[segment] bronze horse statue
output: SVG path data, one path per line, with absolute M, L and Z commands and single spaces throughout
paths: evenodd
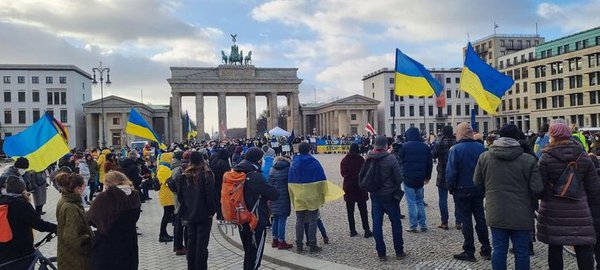
M 228 58 L 226 54 L 225 54 L 223 50 L 221 51 L 222 55 L 222 62 L 226 64 L 228 63 Z
M 248 55 L 244 58 L 244 64 L 247 65 L 252 63 L 252 58 L 251 60 L 252 52 L 253 51 L 249 51 Z

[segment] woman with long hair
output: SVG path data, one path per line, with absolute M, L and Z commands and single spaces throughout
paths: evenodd
M 92 225 L 98 229 L 93 243 L 91 258 L 92 269 L 138 269 L 138 242 L 136 230 L 136 224 L 139 218 L 141 205 L 138 191 L 134 190 L 132 183 L 124 174 L 118 171 L 111 171 L 105 174 L 105 191 L 98 194 L 97 198 L 93 202 L 88 213 L 88 217 Z
M 188 269 L 197 269 L 195 270 L 207 269 L 208 247 L 210 232 L 212 224 L 212 218 L 216 211 L 216 200 L 215 179 L 214 175 L 209 169 L 201 153 L 197 152 L 192 152 L 190 156 L 190 163 L 183 176 L 179 178 L 178 183 L 177 197 L 181 203 L 180 212 L 183 225 L 187 227 L 188 236 L 187 255 Z
M 548 244 L 548 264 L 550 270 L 563 269 L 562 245 L 574 245 L 579 269 L 594 269 L 594 257 L 593 246 L 596 242 L 596 233 L 594 227 L 592 212 L 598 213 L 598 202 L 600 190 L 600 185 L 594 165 L 580 144 L 571 139 L 572 135 L 570 127 L 562 122 L 556 122 L 550 125 L 549 133 L 550 141 L 548 146 L 544 148 L 538 164 L 544 185 L 544 190 L 538 212 L 537 239 L 541 242 Z M 581 188 L 576 192 L 576 198 L 570 199 L 562 197 L 554 192 L 554 188 L 569 163 L 575 163 L 576 181 L 578 181 Z
M 82 270 L 91 269 L 90 259 L 91 244 L 93 233 L 85 217 L 84 209 L 82 204 L 81 195 L 86 189 L 85 181 L 81 175 L 74 173 L 61 173 L 56 176 L 56 180 L 61 190 L 61 198 L 58 203 L 56 209 L 56 214 L 58 226 L 57 231 L 58 244 L 57 249 L 58 269 L 77 269 Z

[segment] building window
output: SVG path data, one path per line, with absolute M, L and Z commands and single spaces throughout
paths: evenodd
M 18 113 L 18 123 L 21 124 L 25 124 L 26 122 L 26 111 L 24 110 L 19 110 Z
M 357 120 L 357 115 L 355 114 L 351 114 L 351 120 L 353 121 Z
M 528 109 L 528 97 L 524 97 L 523 101 L 524 100 L 523 104 L 524 102 L 523 107 L 524 109 Z
M 39 84 L 39 78 L 38 76 L 34 76 L 30 78 L 32 78 L 32 84 Z
M 569 94 L 570 102 L 570 106 L 578 106 L 583 105 L 583 93 L 577 93 L 575 94 Z
M 394 101 L 394 90 L 392 89 L 393 90 L 389 90 L 390 101 Z
M 63 76 L 59 77 L 59 83 L 62 84 L 66 84 L 67 82 L 67 78 Z M 394 79 L 392 78 L 391 78 L 392 80 Z
M 113 125 L 120 125 L 120 118 L 118 117 L 116 117 L 112 119 Z
M 520 110 L 520 98 L 517 98 L 516 101 L 516 110 Z
M 403 105 L 401 106 L 400 107 L 400 116 L 403 117 L 405 116 L 405 106 Z
M 33 120 L 32 118 L 33 122 L 34 122 L 38 121 L 40 118 L 40 111 L 38 109 L 34 109 L 32 112 L 32 116 Z
M 374 89 L 374 82 L 372 82 L 372 89 Z
M 11 82 L 11 76 L 4 76 L 3 79 L 4 84 L 10 84 Z
M 523 90 L 523 93 L 527 93 L 528 89 L 527 82 L 523 82 L 523 88 L 522 86 Z
M 476 104 L 475 103 L 473 110 L 475 115 L 479 115 L 479 106 Z M 485 111 L 484 114 L 486 114 Z
M 592 114 L 590 115 L 591 117 L 591 126 L 596 127 L 598 124 L 598 119 L 597 114 Z
M 515 83 L 515 92 L 516 94 L 520 93 L 520 84 L 519 83 Z
M 395 106 L 390 106 L 390 115 L 391 117 L 395 117 Z M 117 118 L 113 118 L 113 123 L 114 125 L 114 120 Z
M 35 90 L 33 91 L 32 92 L 32 102 L 39 102 L 40 100 L 40 95 L 39 91 Z
M 451 105 L 447 105 L 447 114 L 448 116 L 452 115 L 452 106 Z
M 458 77 L 455 78 L 455 83 L 458 84 L 460 83 L 460 78 Z
M 409 108 L 409 116 L 412 116 L 410 117 L 414 116 L 414 106 L 410 105 Z
M 428 107 L 428 114 L 429 116 L 433 116 L 433 110 L 434 112 L 433 108 L 433 107 L 434 106 L 430 105 Z
M 449 77 L 446 78 L 446 83 L 449 84 L 451 83 L 451 78 Z
M 467 104 L 465 106 L 465 115 L 468 116 L 470 115 L 470 106 L 471 105 Z
M 419 116 L 424 116 L 425 112 L 424 111 L 424 106 L 420 105 L 422 106 L 419 106 Z
M 450 90 L 446 90 L 446 98 L 450 99 L 451 97 L 452 99 L 452 91 Z
M 372 96 L 372 98 L 375 98 L 375 93 L 373 91 Z
M 504 100 L 502 100 L 502 104 L 501 108 L 502 106 L 502 111 L 506 111 L 506 101 Z
M 5 112 L 4 110 L 4 123 L 7 124 L 12 124 L 12 112 L 10 110 L 6 110 Z
M 509 105 L 509 111 L 512 111 L 513 109 L 513 104 L 512 99 L 509 99 L 509 103 L 508 101 Z
M 464 94 L 464 98 L 468 99 L 469 97 L 469 93 L 465 92 L 463 92 Z
M 53 103 L 53 96 L 52 92 L 48 91 L 50 92 L 47 92 L 47 103 L 48 105 L 52 105 Z
M 598 77 L 600 76 L 600 72 L 591 72 L 593 73 L 589 73 L 589 84 L 590 86 L 594 86 L 594 85 L 598 84 Z
M 11 102 L 11 92 L 9 91 L 5 91 L 4 94 L 4 102 Z
M 456 107 L 456 114 L 457 116 L 461 116 L 461 105 L 457 104 Z
M 46 84 L 53 84 L 53 77 L 49 76 L 47 76 L 46 79 Z
M 60 112 L 60 122 L 63 123 L 67 123 L 68 121 L 67 115 L 67 111 L 66 109 L 62 109 Z
M 23 91 L 19 91 L 18 94 L 18 102 L 25 102 L 25 92 Z
M 25 77 L 23 76 L 19 76 L 17 77 L 18 79 L 18 83 L 20 84 L 24 84 L 25 82 Z
M 51 116 L 54 117 L 54 110 L 52 109 L 46 109 L 46 113 Z
M 577 50 L 581 49 L 582 45 L 581 47 L 581 41 L 577 41 L 576 43 L 575 41 L 575 50 Z
M 59 105 L 60 103 L 60 92 L 56 91 L 54 93 L 53 91 L 54 99 L 54 103 L 55 105 Z
M 66 91 L 62 91 L 60 92 L 61 98 L 61 105 L 66 105 L 67 102 Z

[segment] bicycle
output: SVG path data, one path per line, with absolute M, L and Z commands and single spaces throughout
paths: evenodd
M 56 270 L 58 269 L 56 265 L 57 259 L 56 257 L 46 257 L 40 252 L 39 248 L 49 242 L 56 237 L 55 233 L 48 233 L 45 237 L 38 242 L 34 244 L 35 251 L 31 254 L 5 263 L 0 265 L 0 270 L 7 270 L 16 269 L 14 268 L 17 263 L 24 264 L 23 260 L 31 261 L 30 265 L 26 270 L 36 270 L 34 269 L 43 270 L 50 270 L 48 269 Z

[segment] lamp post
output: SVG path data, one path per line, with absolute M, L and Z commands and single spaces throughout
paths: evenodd
M 92 84 L 97 86 L 98 82 L 96 79 L 96 72 L 98 72 L 100 82 L 101 90 L 101 105 L 102 125 L 102 148 L 106 147 L 105 128 L 105 121 L 103 93 L 103 88 L 104 82 L 108 87 L 111 83 L 110 78 L 110 68 L 106 67 L 103 67 L 102 62 L 103 61 L 100 61 L 100 65 L 97 67 L 92 68 L 93 74 L 93 79 Z M 106 71 L 106 81 L 105 83 L 104 80 L 104 74 Z

